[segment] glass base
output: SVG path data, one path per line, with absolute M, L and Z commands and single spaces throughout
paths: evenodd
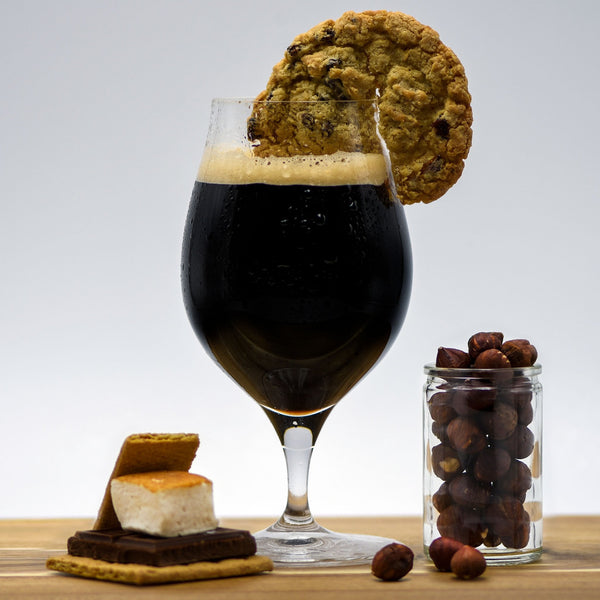
M 299 531 L 292 531 L 278 522 L 268 528 L 253 534 L 257 542 L 257 553 L 271 558 L 276 566 L 293 568 L 342 566 L 370 564 L 376 552 L 384 546 L 397 541 L 388 538 L 358 534 L 346 534 L 334 532 L 324 528 L 315 523 L 308 527 L 298 527 Z
M 489 549 L 482 550 L 488 566 L 504 566 L 526 564 L 540 560 L 542 553 L 542 547 L 538 548 L 525 550 L 518 550 L 510 549 L 494 551 Z
M 491 567 L 500 566 L 506 566 L 526 564 L 534 562 L 540 559 L 542 555 L 542 547 L 529 549 L 491 548 L 487 548 L 480 546 L 478 548 L 485 558 L 487 566 Z M 423 549 L 426 556 L 430 561 L 429 548 L 426 544 Z

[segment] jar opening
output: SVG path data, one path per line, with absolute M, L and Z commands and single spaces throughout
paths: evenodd
M 436 367 L 434 363 L 429 363 L 424 366 L 425 374 L 432 377 L 438 377 L 446 379 L 451 378 L 469 378 L 480 377 L 495 378 L 510 373 L 514 376 L 532 377 L 540 374 L 542 370 L 542 365 L 538 364 L 528 367 L 505 368 L 497 369 L 457 368 L 448 368 Z

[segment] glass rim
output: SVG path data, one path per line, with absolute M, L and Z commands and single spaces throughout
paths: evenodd
M 462 368 L 437 367 L 434 363 L 428 363 L 424 365 L 424 373 L 429 376 L 437 376 L 441 378 L 473 378 L 482 377 L 493 378 L 496 376 L 508 373 L 515 375 L 530 376 L 539 375 L 542 371 L 542 365 L 537 363 L 532 366 L 526 367 L 496 368 L 476 368 L 472 367 Z

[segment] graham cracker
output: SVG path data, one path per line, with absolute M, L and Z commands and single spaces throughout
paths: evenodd
M 89 558 L 64 555 L 47 559 L 46 565 L 48 569 L 82 577 L 138 585 L 145 585 L 242 576 L 273 570 L 272 560 L 265 556 L 255 555 L 244 558 L 225 559 L 217 562 L 200 562 L 183 565 L 161 567 L 133 564 L 112 563 Z
M 197 434 L 178 433 L 144 433 L 129 435 L 124 441 L 107 485 L 97 518 L 92 529 L 109 529 L 121 527 L 113 506 L 110 489 L 110 483 L 114 478 L 125 475 L 153 471 L 189 471 L 199 446 L 199 439 Z

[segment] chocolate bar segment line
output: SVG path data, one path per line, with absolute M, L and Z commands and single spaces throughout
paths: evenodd
M 191 535 L 163 538 L 133 532 L 120 529 L 79 531 L 67 541 L 69 555 L 96 559 L 114 563 L 151 565 L 158 567 L 206 561 L 216 561 L 228 558 L 240 558 L 256 554 L 256 541 L 248 531 L 224 528 L 217 528 L 209 531 Z

